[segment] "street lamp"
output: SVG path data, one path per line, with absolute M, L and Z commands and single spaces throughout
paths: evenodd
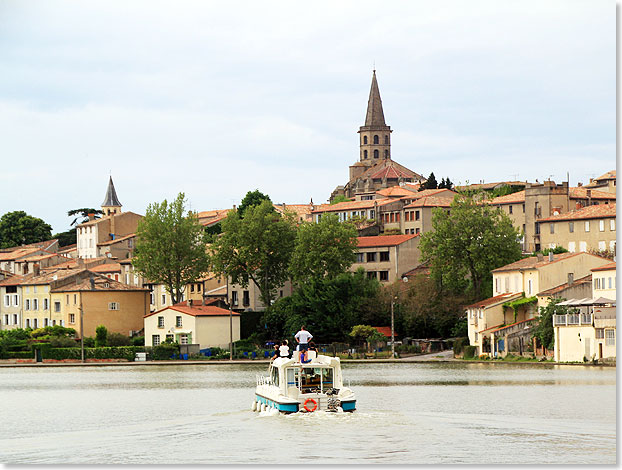
M 229 294 L 229 278 L 228 274 L 226 275 L 227 281 L 227 298 L 229 306 L 230 334 L 230 359 L 232 362 L 233 358 L 233 336 L 232 315 L 232 302 Z
M 392 358 L 395 358 L 395 339 L 394 318 L 394 305 L 395 301 L 397 298 L 397 296 L 392 296 L 391 303 L 391 344 Z M 408 278 L 409 277 L 405 276 L 402 278 L 402 282 L 406 283 L 408 282 Z

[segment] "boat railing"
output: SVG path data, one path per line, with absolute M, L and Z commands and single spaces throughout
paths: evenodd
M 268 376 L 260 375 L 256 375 L 256 382 L 257 386 L 267 385 L 271 385 L 272 383 L 272 378 Z

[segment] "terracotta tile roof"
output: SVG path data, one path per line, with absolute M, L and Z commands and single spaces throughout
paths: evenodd
M 353 180 L 361 179 L 376 178 L 378 174 L 382 174 L 386 168 L 394 168 L 396 174 L 400 174 L 406 178 L 419 179 L 423 179 L 423 177 L 412 171 L 400 164 L 390 159 L 383 159 L 381 162 L 367 169 L 366 171 Z
M 145 318 L 156 314 L 168 309 L 174 310 L 183 313 L 194 316 L 229 316 L 230 314 L 229 310 L 224 309 L 214 306 L 210 305 L 204 306 L 202 305 L 189 307 L 177 304 L 159 310 L 146 315 L 145 314 Z M 239 312 L 231 311 L 232 316 L 240 316 Z
M 93 286 L 90 278 L 82 279 L 77 282 L 51 289 L 51 292 L 67 292 L 90 291 L 129 291 L 148 292 L 148 289 L 144 288 L 139 288 L 135 286 L 130 286 L 111 279 L 99 273 L 93 273 Z M 87 270 L 88 273 L 93 271 Z
M 506 204 L 525 203 L 525 189 L 517 192 L 503 196 L 500 196 L 486 202 L 497 205 L 498 204 Z
M 200 223 L 205 226 L 210 226 L 215 224 L 225 219 L 229 212 L 233 209 L 217 209 L 215 210 L 203 211 L 198 213 L 197 215 Z
M 38 276 L 31 273 L 22 277 L 20 285 L 46 285 L 54 281 L 66 278 L 85 270 L 83 269 L 54 269 L 42 270 Z
M 414 194 L 417 198 L 421 198 L 431 196 L 441 197 L 453 199 L 458 193 L 452 190 L 444 188 L 436 189 L 429 189 L 418 191 Z
M 429 275 L 430 273 L 430 268 L 429 264 L 425 263 L 421 263 L 414 268 L 404 273 L 403 273 L 402 277 L 406 276 L 408 277 L 417 275 L 422 274 Z
M 358 237 L 358 248 L 382 247 L 389 246 L 396 246 L 419 236 L 419 234 L 411 234 L 407 235 L 382 235 L 378 236 Z
M 535 318 L 531 318 L 529 319 L 523 320 L 507 325 L 503 325 L 492 331 L 490 331 L 490 333 L 494 333 L 523 323 L 535 321 Z
M 614 262 L 595 268 L 591 269 L 591 271 L 602 271 L 615 270 L 616 268 L 616 262 Z
M 115 214 L 112 214 L 108 216 L 102 216 L 101 218 L 88 221 L 81 224 L 77 225 L 77 227 L 83 227 L 87 226 L 94 225 L 107 221 L 113 217 L 124 217 L 128 215 L 128 214 L 132 214 L 140 217 L 144 217 L 142 215 L 129 211 L 125 212 L 123 212 Z
M 61 253 L 78 250 L 77 249 L 77 244 L 73 244 L 71 245 L 67 245 L 59 248 L 58 252 Z
M 45 254 L 33 255 L 20 260 L 20 262 L 35 262 L 54 257 L 57 257 L 63 260 L 69 260 L 69 258 L 61 254 L 57 253 L 49 253 Z
M 6 252 L 0 252 L 0 261 L 9 261 L 14 260 L 28 256 L 33 254 L 37 252 L 43 251 L 42 249 L 35 247 L 31 247 L 27 248 L 20 248 L 12 251 Z
M 70 260 L 58 264 L 48 268 L 42 268 L 42 270 L 55 269 L 72 269 L 78 267 L 78 259 L 68 259 Z M 95 265 L 100 264 L 102 260 L 107 260 L 110 258 L 104 257 L 99 257 L 97 258 L 93 258 L 83 259 L 85 269 L 90 265 Z
M 586 186 L 590 186 L 594 183 L 596 183 L 600 181 L 607 180 L 616 179 L 616 170 L 611 170 L 602 175 L 597 178 L 594 178 L 593 182 L 589 184 L 585 185 Z
M 522 297 L 522 293 L 505 293 L 499 295 L 482 300 L 469 305 L 465 307 L 465 309 L 474 308 L 484 308 L 508 301 L 513 300 L 516 298 Z
M 554 260 L 550 262 L 548 256 L 543 256 L 542 260 L 539 260 L 537 256 L 528 257 L 502 267 L 493 270 L 492 273 L 499 272 L 521 270 L 528 270 L 535 269 L 566 259 L 578 256 L 593 256 L 599 259 L 606 259 L 599 256 L 584 252 L 568 253 L 554 254 Z
M 570 287 L 567 281 L 566 283 L 557 286 L 537 293 L 537 296 L 549 296 L 561 292 L 566 289 Z M 592 276 L 591 274 L 581 278 L 573 281 L 573 285 L 588 284 L 592 282 Z
M 453 199 L 446 197 L 432 196 L 428 196 L 416 200 L 410 204 L 404 207 L 404 209 L 419 207 L 450 207 L 452 203 Z
M 482 183 L 477 183 L 468 185 L 458 186 L 459 189 L 464 190 L 475 190 L 479 189 L 486 190 L 494 189 L 498 187 L 507 186 L 524 186 L 527 184 L 523 181 L 504 181 L 500 182 Z
M 373 208 L 376 204 L 378 207 L 394 202 L 394 200 L 388 199 L 382 199 L 380 200 L 374 200 L 356 201 L 342 202 L 330 205 L 323 205 L 317 208 L 311 212 L 313 213 L 330 212 L 337 212 L 357 210 Z
M 571 187 L 569 190 L 569 195 L 570 199 L 588 199 L 587 192 L 588 190 L 591 191 L 591 199 L 616 200 L 616 194 L 605 191 L 597 190 L 584 187 Z
M 12 247 L 8 248 L 0 249 L 0 252 L 8 252 L 22 249 L 31 248 L 36 248 L 44 250 L 48 250 L 58 243 L 58 239 L 52 239 L 44 241 L 41 242 L 37 242 L 29 244 Z
M 96 244 L 99 246 L 107 246 L 115 244 L 126 240 L 136 236 L 135 232 L 130 234 L 118 237 L 113 240 L 111 240 Z
M 413 196 L 415 189 L 409 189 L 399 186 L 392 186 L 394 187 L 385 188 L 376 192 L 377 194 L 388 197 Z
M 418 191 L 421 185 L 420 183 L 406 183 L 402 186 L 408 189 L 412 189 L 414 191 Z
M 391 327 L 389 326 L 386 326 L 382 327 L 372 327 L 375 329 L 380 333 L 384 335 L 385 337 L 390 338 L 391 338 Z M 394 331 L 394 336 L 397 337 L 398 335 L 396 331 Z
M 593 219 L 612 218 L 616 218 L 616 203 L 612 203 L 608 204 L 602 204 L 587 206 L 576 210 L 541 219 L 539 219 L 539 222 L 553 222 L 562 221 L 585 220 Z
M 8 277 L 2 280 L 0 280 L 0 286 L 14 286 L 21 285 L 22 282 L 24 278 L 24 276 L 20 275 L 13 275 L 10 277 Z
M 121 270 L 121 264 L 119 263 L 105 263 L 107 264 L 102 264 L 92 267 L 89 268 L 89 271 L 94 272 L 101 273 L 120 272 Z
M 484 329 L 485 330 L 481 330 L 477 333 L 482 333 L 489 332 L 503 326 L 504 325 L 503 323 Z

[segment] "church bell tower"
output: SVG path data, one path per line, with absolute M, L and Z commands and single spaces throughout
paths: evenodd
M 373 70 L 373 74 L 366 116 L 365 122 L 364 126 L 361 126 L 358 132 L 360 136 L 360 162 L 368 167 L 376 165 L 386 159 L 391 159 L 390 139 L 392 130 L 386 125 L 376 75 L 376 70 Z

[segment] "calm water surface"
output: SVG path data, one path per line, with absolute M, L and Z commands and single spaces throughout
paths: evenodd
M 150 464 L 201 463 L 382 463 L 425 464 L 435 463 L 616 464 L 616 372 L 614 368 L 492 364 L 439 363 L 421 364 L 394 364 L 343 364 L 344 376 L 357 394 L 357 412 L 350 414 L 321 413 L 271 416 L 261 416 L 250 411 L 256 374 L 265 372 L 266 364 L 228 365 L 70 367 L 64 368 L 0 368 L 1 425 L 0 430 L 0 461 L 7 463 L 146 463 Z

